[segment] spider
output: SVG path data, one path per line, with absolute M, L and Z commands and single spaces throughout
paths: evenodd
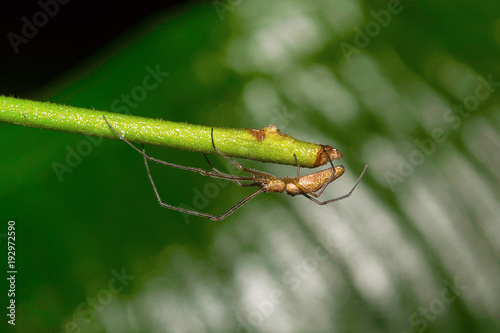
M 368 166 L 366 165 L 351 190 L 346 194 L 333 199 L 322 201 L 316 199 L 321 195 L 329 184 L 344 174 L 345 168 L 340 165 L 335 167 L 325 147 L 322 145 L 325 152 L 328 157 L 331 168 L 316 172 L 308 175 L 300 176 L 300 167 L 295 154 L 294 155 L 297 166 L 297 177 L 284 177 L 278 178 L 271 174 L 253 169 L 246 168 L 217 149 L 214 142 L 213 127 L 211 131 L 211 140 L 214 151 L 233 164 L 242 171 L 251 175 L 249 176 L 240 176 L 222 173 L 218 169 L 214 168 L 205 153 L 204 156 L 212 171 L 207 171 L 203 169 L 178 165 L 157 159 L 146 154 L 143 144 L 142 150 L 136 147 L 122 135 L 115 130 L 108 121 L 104 115 L 104 120 L 112 131 L 122 140 L 143 156 L 148 176 L 159 204 L 163 207 L 184 213 L 202 217 L 208 218 L 214 221 L 219 221 L 224 219 L 253 198 L 262 193 L 279 192 L 284 192 L 289 195 L 294 196 L 300 194 L 319 205 L 323 205 L 335 202 L 350 197 L 364 175 Z M 196 172 L 206 176 L 228 180 L 242 187 L 259 187 L 259 189 L 242 200 L 223 214 L 218 216 L 174 206 L 167 204 L 162 201 L 150 171 L 148 164 L 148 160 L 157 163 L 184 170 Z

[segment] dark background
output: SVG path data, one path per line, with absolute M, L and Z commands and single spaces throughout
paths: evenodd
M 49 82 L 72 67 L 84 60 L 146 18 L 162 10 L 170 10 L 179 14 L 208 1 L 123 1 L 117 2 L 95 1 L 72 1 L 62 4 L 55 1 L 41 1 L 57 13 L 50 17 L 47 24 L 39 28 L 34 37 L 29 39 L 28 43 L 18 45 L 19 53 L 15 52 L 7 36 L 11 32 L 21 36 L 24 23 L 21 19 L 26 16 L 31 23 L 33 15 L 42 9 L 38 1 L 17 1 L 6 4 L 1 15 L 2 38 L 0 46 L 2 50 L 0 57 L 2 64 L 2 78 L 0 87 L 3 93 L 23 97 L 31 91 Z M 143 32 L 134 37 L 140 38 Z

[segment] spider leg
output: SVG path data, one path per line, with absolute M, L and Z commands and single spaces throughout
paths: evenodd
M 220 171 L 214 167 L 213 166 L 209 160 L 207 155 L 205 154 L 203 154 L 207 162 L 212 170 L 216 173 L 222 175 L 229 176 L 233 176 L 231 175 L 225 174 Z M 235 179 L 225 178 L 227 180 L 231 181 L 237 185 L 243 187 L 256 186 L 252 183 L 242 183 L 239 181 Z M 251 180 L 254 182 L 254 179 Z M 235 176 L 233 177 L 237 177 L 239 176 Z
M 151 174 L 149 169 L 147 155 L 146 155 L 143 146 L 143 153 L 144 161 L 148 176 L 152 186 L 158 202 L 162 207 L 173 210 L 192 215 L 197 216 L 208 218 L 214 221 L 218 221 L 222 220 L 228 216 L 254 197 L 263 192 L 262 188 L 251 194 L 242 200 L 230 209 L 223 214 L 218 216 L 186 209 L 170 205 L 163 202 L 159 194 Z
M 335 168 L 329 154 L 328 153 L 324 145 L 322 145 L 322 147 L 328 158 L 328 159 L 333 171 L 329 179 L 328 180 L 321 188 L 318 192 L 319 193 L 314 194 L 315 197 L 319 197 L 324 191 L 329 184 L 333 181 L 335 174 Z M 364 174 L 364 171 L 363 172 Z
M 290 182 L 303 192 L 304 195 L 308 195 L 307 194 L 311 195 L 315 197 L 319 197 L 326 188 L 328 184 L 332 182 L 335 177 L 335 172 L 332 173 L 328 180 L 321 188 L 318 194 L 311 191 L 299 183 L 300 173 L 300 167 L 296 156 L 294 153 L 294 157 L 296 161 L 297 167 L 297 176 L 294 180 L 290 180 Z M 335 169 L 331 160 L 331 158 L 330 161 L 332 167 L 334 171 Z M 322 146 L 325 150 L 325 154 L 326 152 L 329 159 L 330 158 L 326 150 L 324 146 Z
M 210 167 L 215 173 L 222 174 L 222 172 L 221 172 L 217 169 L 214 167 L 213 166 L 209 160 L 207 155 L 205 154 L 203 154 L 205 159 L 206 159 L 206 160 Z
M 308 194 L 307 193 L 303 193 L 304 196 L 319 205 L 324 205 L 350 197 L 353 192 L 361 180 L 364 175 L 368 165 L 365 165 L 365 166 L 363 170 L 352 189 L 346 194 L 336 198 L 324 201 L 320 201 L 312 197 Z
M 275 176 L 268 173 L 256 170 L 243 167 L 243 166 L 223 153 L 218 149 L 216 147 L 214 142 L 213 131 L 213 127 L 211 130 L 211 135 L 212 145 L 215 151 L 221 156 L 233 164 L 239 169 L 244 172 L 251 173 L 249 174 L 256 175 L 260 175 L 261 177 L 274 179 L 276 177 Z
M 335 172 L 331 174 L 325 183 L 323 183 L 323 184 L 319 190 L 312 190 L 306 186 L 302 185 L 300 182 L 300 177 L 294 178 L 288 178 L 286 182 L 292 184 L 300 190 L 299 194 L 307 194 L 316 198 L 320 197 L 323 191 L 318 192 L 320 193 L 316 193 L 313 191 L 318 191 L 325 188 L 325 184 L 327 185 L 342 175 L 342 173 L 341 173 L 337 175 L 336 170 L 335 171 Z M 322 171 L 326 171 L 330 169 L 326 169 Z M 343 166 L 342 169 L 343 171 Z
M 123 141 L 146 158 L 151 161 L 168 166 L 184 170 L 186 170 L 200 173 L 204 175 L 209 175 L 209 172 L 199 168 L 188 167 L 175 164 L 160 160 L 153 157 L 149 156 L 135 146 L 129 141 L 123 136 L 125 135 L 120 134 L 113 128 L 104 115 L 103 116 L 103 117 L 105 121 L 111 130 Z
M 135 150 L 141 154 L 145 158 L 153 162 L 175 168 L 199 173 L 203 175 L 222 179 L 226 179 L 232 181 L 237 180 L 246 181 L 250 181 L 252 182 L 256 180 L 255 177 L 236 176 L 222 173 L 216 169 L 215 172 L 210 172 L 200 168 L 189 167 L 175 164 L 160 160 L 156 158 L 150 156 L 145 153 L 135 146 L 122 135 L 120 134 L 113 128 L 104 115 L 102 116 L 109 127 L 120 139 L 126 143 Z
M 296 162 L 297 168 L 297 179 L 296 177 L 297 181 L 300 177 L 300 167 L 298 161 L 298 160 L 295 153 L 294 154 L 294 158 Z
M 289 182 L 296 186 L 296 187 L 302 191 L 305 196 L 305 194 L 309 194 L 315 196 L 316 196 L 316 194 L 305 187 L 299 183 L 297 179 L 293 179 L 293 178 L 289 180 Z

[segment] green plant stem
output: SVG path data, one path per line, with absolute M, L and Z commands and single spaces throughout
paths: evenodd
M 68 132 L 111 139 L 120 139 L 111 130 L 103 119 L 103 115 L 116 130 L 132 142 L 214 154 L 211 139 L 211 127 L 174 122 L 86 109 L 82 108 L 0 96 L 0 122 L 4 122 L 27 126 Z M 216 147 L 228 156 L 289 165 L 296 165 L 294 155 L 295 153 L 301 167 L 315 167 L 328 163 L 328 159 L 321 145 L 297 140 L 288 135 L 283 135 L 272 127 L 267 130 L 257 130 L 222 128 L 214 128 L 214 139 Z M 332 159 L 340 158 L 334 154 L 329 153 Z

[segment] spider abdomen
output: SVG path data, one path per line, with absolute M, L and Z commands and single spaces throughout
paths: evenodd
M 302 194 L 309 192 L 315 192 L 322 188 L 328 181 L 332 175 L 333 169 L 329 168 L 315 173 L 299 177 L 298 179 L 292 178 L 293 181 L 289 180 L 286 183 L 286 190 L 287 194 L 291 195 L 295 195 Z M 335 166 L 335 173 L 330 182 L 338 178 L 343 174 L 345 170 L 343 166 Z
M 281 192 L 285 191 L 286 187 L 286 183 L 281 179 L 276 179 L 272 180 L 262 186 L 262 190 L 265 192 Z

